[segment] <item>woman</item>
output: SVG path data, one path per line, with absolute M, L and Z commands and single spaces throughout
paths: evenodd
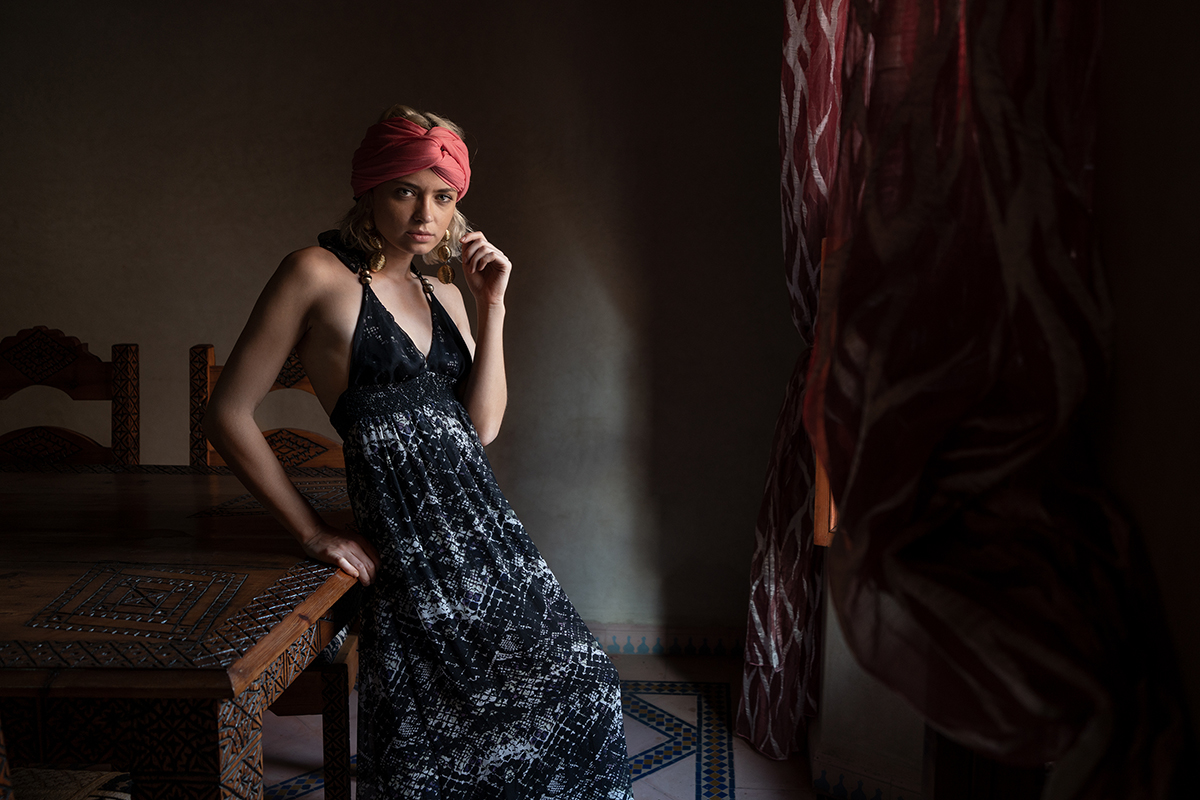
M 337 230 L 285 258 L 263 291 L 214 392 L 205 420 L 205 433 L 245 485 L 275 514 L 312 557 L 337 565 L 366 585 L 361 638 L 358 794 L 359 798 L 631 798 L 616 671 L 580 619 L 500 492 L 482 448 L 499 430 L 506 404 L 502 335 L 510 260 L 478 231 L 469 231 L 457 204 L 469 190 L 470 168 L 461 130 L 448 120 L 396 105 L 369 129 L 353 160 L 352 182 L 356 203 Z M 337 530 L 322 520 L 295 489 L 255 424 L 253 414 L 294 346 L 320 400 L 344 440 L 348 487 L 359 531 Z M 478 340 L 472 338 L 463 302 L 447 261 L 457 252 L 477 308 Z M 438 285 L 424 278 L 413 261 L 440 261 Z

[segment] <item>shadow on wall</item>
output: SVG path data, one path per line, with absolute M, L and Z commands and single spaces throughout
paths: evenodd
M 556 132 L 512 160 L 513 174 L 480 186 L 485 203 L 509 181 L 528 181 L 527 197 L 545 198 L 545 205 L 514 224 L 537 222 L 559 234 L 557 251 L 529 253 L 522 269 L 536 276 L 516 282 L 511 315 L 528 320 L 508 338 L 514 374 L 535 375 L 536 397 L 514 398 L 505 436 L 491 449 L 506 490 L 586 619 L 610 622 L 744 626 L 754 529 L 774 424 L 799 344 L 788 310 L 779 236 L 778 87 L 780 16 L 774 7 L 681 13 L 656 6 L 639 9 L 636 30 L 617 13 L 557 23 L 571 38 L 542 29 L 556 105 Z M 587 580 L 586 572 L 605 574 L 606 581 Z
M 0 295 L 0 317 L 14 330 L 39 323 L 70 330 L 101 353 L 115 340 L 142 343 L 143 463 L 187 462 L 187 351 L 194 343 L 212 342 L 223 364 L 263 284 L 285 252 L 310 244 L 347 209 L 349 156 L 378 111 L 397 101 L 445 113 L 467 129 L 476 178 L 463 210 L 516 262 L 506 325 L 511 401 L 504 432 L 489 451 L 507 495 L 585 619 L 614 623 L 744 625 L 753 534 L 774 423 L 798 345 L 790 320 L 780 261 L 777 134 L 780 13 L 774 5 L 710 8 L 677 0 L 651 4 L 622 0 L 597 6 L 543 2 L 510 6 L 451 2 L 426 26 L 406 3 L 366 3 L 347 8 L 300 0 L 283 13 L 257 5 L 170 4 L 121 15 L 93 4 L 9 5 L 0 10 L 0 79 L 11 124 L 0 131 L 0 214 L 8 234 L 8 291 Z M 324 430 L 319 407 L 304 397 L 271 399 L 260 422 Z

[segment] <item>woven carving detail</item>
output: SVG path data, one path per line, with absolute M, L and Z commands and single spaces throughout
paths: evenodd
M 112 633 L 170 639 L 174 642 L 199 640 L 228 605 L 246 578 L 245 574 L 181 568 L 163 565 L 149 565 L 112 562 L 91 567 L 69 587 L 25 624 L 29 627 Z
M 350 797 L 350 754 L 349 676 L 344 666 L 340 668 L 329 669 L 323 674 L 322 691 L 322 720 L 325 788 L 327 798 Z
M 0 722 L 2 722 L 9 762 L 18 765 L 40 762 L 40 735 L 37 717 L 38 702 L 35 698 L 13 697 L 0 697 Z
M 244 691 L 235 698 L 222 703 L 218 712 L 219 746 L 222 766 L 220 783 L 229 798 L 257 798 L 262 796 L 263 765 L 261 743 L 261 724 L 264 711 L 318 654 L 318 626 L 312 626 L 278 658 Z
M 110 763 L 120 759 L 120 742 L 130 727 L 138 721 L 129 716 L 133 703 L 129 701 L 106 702 L 75 698 L 47 700 L 43 704 L 45 718 L 44 761 L 61 764 Z M 96 731 L 104 731 L 104 736 L 97 736 Z
M 22 374 L 34 383 L 39 383 L 72 364 L 78 357 L 76 352 L 49 336 L 44 329 L 36 329 L 32 333 L 19 341 L 0 355 Z
M 81 451 L 77 445 L 43 428 L 31 428 L 25 433 L 0 444 L 0 451 L 12 457 L 14 461 L 52 464 L 66 459 Z
M 178 642 L 141 638 L 137 640 L 56 642 L 18 641 L 0 641 L 0 668 L 64 669 L 75 667 L 100 667 L 161 669 L 195 667 L 228 667 L 241 656 L 336 571 L 336 567 L 313 561 L 299 563 L 249 604 L 198 642 Z
M 133 772 L 138 797 L 249 800 L 263 797 L 263 765 L 261 745 L 261 723 L 264 710 L 318 653 L 318 626 L 313 626 L 291 645 L 246 690 L 231 700 L 185 699 L 129 700 L 56 699 L 41 702 L 23 698 L 0 698 L 5 728 L 21 745 L 9 749 L 19 761 L 102 762 Z M 42 745 L 39 729 L 50 732 Z M 38 725 L 39 704 L 45 724 Z
M 261 726 L 262 714 L 266 707 L 261 690 L 253 686 L 232 700 L 223 702 L 218 713 L 218 746 L 222 765 L 220 783 L 235 797 L 253 797 L 254 786 L 261 786 L 262 779 Z
M 205 653 L 196 656 L 195 663 L 199 666 L 227 666 L 247 651 L 300 603 L 318 588 L 336 571 L 336 567 L 313 561 L 306 561 L 297 564 L 285 575 L 253 600 L 243 609 L 231 617 L 204 640 Z
M 112 386 L 113 392 L 111 418 L 111 447 L 114 459 L 117 463 L 130 465 L 137 464 L 140 458 L 140 401 L 139 378 L 139 352 L 137 344 L 120 344 L 112 346 L 112 365 L 113 371 Z
M 190 466 L 207 466 L 207 441 L 202 428 L 202 421 L 207 408 L 209 368 L 213 360 L 212 354 L 213 350 L 212 345 L 197 345 L 190 349 L 190 361 L 189 458 Z
M 286 388 L 291 388 L 306 377 L 306 373 L 294 349 L 287 358 L 276 379 L 276 383 Z
M 326 452 L 327 448 L 292 431 L 285 429 L 281 429 L 266 437 L 272 450 L 285 468 L 299 466 Z

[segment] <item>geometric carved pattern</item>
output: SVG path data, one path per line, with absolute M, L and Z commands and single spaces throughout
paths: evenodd
M 10 457 L 13 461 L 29 463 L 50 464 L 64 460 L 81 451 L 80 447 L 69 440 L 58 435 L 43 427 L 29 428 L 24 433 L 0 443 L 0 452 Z
M 189 464 L 193 466 L 221 465 L 223 461 L 205 437 L 202 422 L 214 388 L 224 368 L 216 364 L 213 345 L 203 344 L 194 346 L 190 350 Z M 325 464 L 339 467 L 343 465 L 340 446 L 317 434 L 310 434 L 306 431 L 281 429 L 270 433 L 267 439 L 273 451 L 285 468 L 299 467 L 318 459 Z M 294 389 L 316 394 L 294 349 L 288 356 L 269 390 Z M 316 436 L 320 442 L 309 437 Z
M 237 613 L 230 617 L 204 640 L 205 652 L 196 656 L 195 663 L 199 666 L 227 665 L 243 655 L 301 602 L 323 584 L 337 570 L 335 566 L 314 561 L 303 561 L 294 566 L 284 577 L 274 583 Z
M 349 703 L 350 687 L 348 674 L 345 670 L 331 669 L 323 673 L 322 692 L 322 728 L 325 796 L 328 800 L 349 799 L 351 784 L 351 766 Z
M 209 378 L 209 371 L 214 362 L 214 351 L 212 345 L 196 345 L 190 349 L 190 361 L 189 458 L 189 464 L 194 467 L 206 465 L 208 445 L 203 432 L 202 423 L 206 411 L 210 393 Z
M 326 452 L 327 448 L 292 431 L 285 429 L 279 429 L 267 437 L 267 441 L 273 451 L 285 468 L 299 466 Z
M 25 625 L 32 627 L 110 633 L 171 639 L 175 641 L 195 641 L 200 640 L 228 605 L 246 578 L 245 574 L 128 563 L 110 562 L 95 565 Z
M 170 641 L 141 633 L 134 639 L 99 641 L 0 641 L 0 668 L 50 669 L 111 667 L 149 669 L 164 669 L 194 667 L 213 667 L 226 668 L 243 655 L 336 571 L 337 567 L 307 559 L 298 563 L 246 606 L 197 641 Z
M 41 747 L 38 720 L 39 699 L 24 697 L 0 697 L 0 724 L 2 724 L 6 743 L 7 755 L 10 765 L 33 764 L 41 761 Z
M 42 762 L 64 764 L 83 761 L 108 763 L 132 773 L 136 797 L 248 800 L 262 797 L 261 721 L 264 710 L 317 655 L 319 626 L 312 625 L 235 698 L 224 700 L 192 698 L 139 700 L 74 698 L 40 700 L 20 698 L 0 698 L 6 728 L 21 734 L 22 747 L 9 750 L 22 763 Z M 40 737 L 38 730 L 50 731 L 52 735 Z
M 234 798 L 261 798 L 263 771 L 261 740 L 261 724 L 264 711 L 305 668 L 319 653 L 318 640 L 319 626 L 313 625 L 240 694 L 231 700 L 222 702 L 218 714 L 219 749 L 221 756 L 220 783 L 224 791 L 223 796 Z
M 276 379 L 276 383 L 286 388 L 291 388 L 306 377 L 306 373 L 294 349 L 288 356 Z
M 0 342 L 0 398 L 6 398 L 31 385 L 43 385 L 59 389 L 75 400 L 102 400 L 111 402 L 111 446 L 105 448 L 84 435 L 62 430 L 69 440 L 46 433 L 46 427 L 23 429 L 38 432 L 31 435 L 16 434 L 2 450 L 7 462 L 34 469 L 61 462 L 137 464 L 139 457 L 139 378 L 138 346 L 134 344 L 117 344 L 112 347 L 113 361 L 104 362 L 88 351 L 88 345 L 59 331 L 39 326 L 23 330 Z
M 112 348 L 112 402 L 111 425 L 111 447 L 114 459 L 119 464 L 138 465 L 140 457 L 140 429 L 139 350 L 137 344 L 114 344 Z
M 44 328 L 40 328 L 0 354 L 16 369 L 33 383 L 38 383 L 64 369 L 76 360 L 77 356 L 73 350 L 52 338 Z
M 339 479 L 295 480 L 294 485 L 316 511 L 329 512 L 346 510 L 350 508 L 345 481 Z M 196 517 L 208 517 L 264 515 L 269 513 L 251 494 L 244 494 L 191 516 Z

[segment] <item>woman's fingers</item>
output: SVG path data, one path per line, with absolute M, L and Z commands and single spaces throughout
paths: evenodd
M 371 543 L 351 529 L 343 532 L 334 532 L 319 534 L 306 542 L 305 549 L 310 556 L 337 566 L 348 574 L 360 580 L 364 585 L 368 585 L 374 581 L 379 561 L 377 553 Z
M 370 561 L 355 554 L 346 554 L 337 558 L 336 562 L 339 567 L 353 577 L 357 578 L 364 586 L 370 585 L 374 579 L 374 568 Z
M 465 268 L 471 272 L 478 271 L 491 262 L 499 262 L 507 265 L 508 261 L 504 254 L 488 241 L 481 231 L 472 231 L 464 236 L 461 240 L 462 246 L 462 260 Z
M 369 585 L 374 581 L 375 573 L 375 564 L 371 558 L 362 552 L 357 564 L 359 571 L 359 576 L 364 586 Z
M 358 578 L 364 586 L 369 585 L 373 582 L 376 565 L 374 560 L 353 540 L 348 540 L 347 553 L 340 558 L 338 562 L 344 562 L 349 565 L 350 569 L 343 567 L 351 575 Z
M 353 577 L 358 578 L 360 577 L 360 571 L 345 557 L 344 556 L 336 558 L 336 563 L 338 567 Z
M 371 542 L 363 537 L 355 531 L 349 531 L 349 541 L 356 545 L 359 551 L 358 555 L 361 566 L 360 571 L 365 575 L 367 584 L 373 581 L 378 568 L 379 560 L 378 554 Z

